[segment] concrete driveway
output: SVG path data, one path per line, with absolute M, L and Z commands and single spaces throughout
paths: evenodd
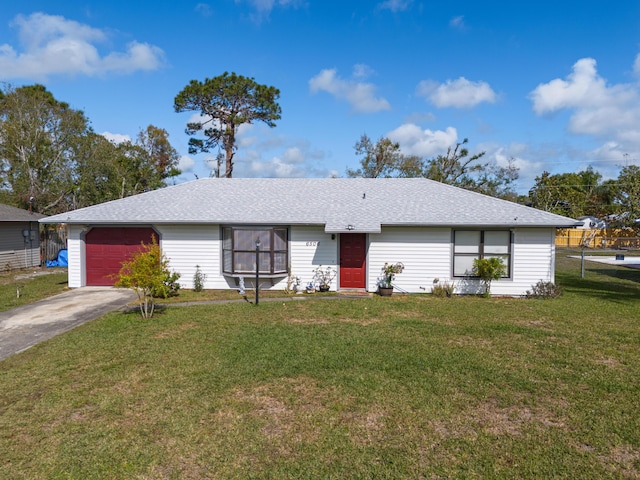
M 0 312 L 0 360 L 22 351 L 34 345 L 96 318 L 114 310 L 120 309 L 137 297 L 132 290 L 109 287 L 82 287 L 40 301 L 4 312 Z

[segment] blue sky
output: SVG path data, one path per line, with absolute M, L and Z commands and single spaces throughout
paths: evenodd
M 184 128 L 191 115 L 173 112 L 173 98 L 192 79 L 203 80 L 229 70 L 281 90 L 282 118 L 274 129 L 258 124 L 240 130 L 234 177 L 307 177 L 344 176 L 346 168 L 359 165 L 353 146 L 364 132 L 375 141 L 383 135 L 399 142 L 404 152 L 429 157 L 445 152 L 447 147 L 467 137 L 471 153 L 485 151 L 487 160 L 503 165 L 512 157 L 520 168 L 519 192 L 527 192 L 540 172 L 577 172 L 591 165 L 607 178 L 615 178 L 622 164 L 640 164 L 640 1 L 607 2 L 591 0 L 489 1 L 376 0 L 368 1 L 307 0 L 113 1 L 24 1 L 4 4 L 0 16 L 0 81 L 16 86 L 41 82 L 59 99 L 86 113 L 95 131 L 113 139 L 132 138 L 149 123 L 168 130 L 173 146 L 182 154 L 180 182 L 210 175 L 207 159 L 217 153 L 189 155 Z

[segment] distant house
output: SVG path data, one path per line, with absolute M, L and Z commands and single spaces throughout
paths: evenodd
M 471 275 L 474 258 L 499 256 L 507 266 L 507 276 L 492 284 L 492 294 L 521 296 L 537 281 L 554 281 L 555 228 L 577 226 L 575 220 L 425 179 L 201 179 L 45 218 L 42 223 L 64 223 L 68 224 L 69 287 L 112 284 L 123 260 L 142 243 L 156 237 L 172 269 L 180 273 L 182 286 L 191 289 L 196 266 L 206 275 L 205 289 L 236 289 L 241 278 L 250 286 L 255 275 L 256 243 L 258 239 L 261 288 L 284 289 L 289 275 L 300 278 L 303 285 L 312 282 L 314 268 L 331 266 L 338 271 L 331 289 L 376 291 L 385 262 L 402 262 L 406 268 L 394 281 L 398 290 L 417 293 L 430 292 L 435 279 L 456 283 L 456 293 L 477 293 L 479 281 Z
M 41 262 L 40 255 L 40 240 L 38 220 L 45 216 L 0 203 L 0 271 L 38 266 Z

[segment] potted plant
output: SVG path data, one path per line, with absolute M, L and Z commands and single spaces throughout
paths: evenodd
M 322 265 L 320 265 L 315 269 L 313 270 L 315 283 L 317 283 L 319 291 L 322 292 L 328 292 L 330 288 L 331 283 L 336 276 L 337 270 L 328 265 L 324 270 Z
M 382 296 L 391 296 L 393 289 L 393 285 L 392 283 L 396 275 L 402 273 L 404 269 L 404 265 L 400 262 L 392 264 L 393 263 L 385 263 L 382 269 L 382 278 L 379 284 L 379 294 Z

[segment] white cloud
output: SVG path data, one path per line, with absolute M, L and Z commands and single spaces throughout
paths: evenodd
M 636 57 L 633 68 L 634 72 L 634 73 L 640 80 L 640 52 Z
M 375 72 L 372 68 L 365 64 L 356 64 L 353 68 L 353 77 L 355 78 L 359 78 L 363 79 L 368 77 L 374 74 Z
M 457 130 L 453 127 L 448 127 L 445 131 L 439 130 L 433 131 L 428 129 L 424 130 L 420 127 L 412 123 L 408 123 L 400 126 L 386 135 L 391 140 L 399 143 L 403 153 L 409 155 L 417 155 L 423 157 L 429 157 L 440 154 L 445 153 L 448 147 L 456 144 L 457 140 Z
M 325 177 L 330 175 L 322 163 L 326 156 L 324 151 L 313 149 L 309 141 L 302 139 L 292 139 L 284 137 L 263 125 L 255 125 L 254 129 L 243 132 L 247 135 L 250 131 L 252 141 L 247 147 L 239 149 L 235 157 L 235 163 L 234 176 L 241 177 L 279 177 L 283 178 L 304 177 Z
M 107 131 L 100 133 L 104 137 L 108 140 L 116 144 L 118 144 L 126 142 L 131 142 L 131 138 L 129 135 L 123 134 L 112 133 Z
M 456 29 L 463 30 L 465 29 L 464 16 L 456 16 L 451 19 L 449 23 L 449 26 Z
M 258 160 L 251 162 L 250 169 L 252 175 L 263 177 L 290 178 L 302 178 L 306 176 L 306 170 L 300 166 L 289 163 L 284 159 L 278 157 L 274 157 L 269 160 Z
M 440 108 L 446 107 L 465 108 L 471 108 L 483 102 L 493 103 L 497 100 L 497 96 L 488 83 L 480 81 L 470 81 L 463 77 L 453 80 L 448 80 L 444 83 L 440 84 L 433 81 L 422 81 L 419 83 L 416 91 L 417 95 L 425 97 L 436 106 Z
M 18 51 L 9 44 L 0 45 L 0 78 L 5 79 L 19 78 L 36 79 L 44 79 L 51 75 L 60 74 L 80 74 L 91 76 L 109 73 L 129 73 L 140 70 L 154 70 L 160 68 L 164 61 L 164 53 L 160 48 L 146 43 L 130 42 L 124 52 L 112 52 L 102 56 L 95 44 L 107 41 L 107 35 L 101 30 L 58 16 L 48 15 L 43 13 L 35 13 L 26 17 L 19 14 L 11 24 L 18 29 L 19 41 L 22 50 Z
M 212 11 L 211 6 L 205 3 L 199 3 L 195 6 L 194 10 L 198 13 L 204 17 L 208 17 L 212 15 Z
M 638 149 L 640 145 L 640 86 L 636 84 L 626 84 L 608 85 L 605 79 L 598 74 L 595 60 L 591 58 L 582 58 L 574 64 L 572 73 L 565 79 L 555 79 L 536 87 L 529 96 L 533 103 L 533 111 L 539 115 L 551 114 L 567 109 L 572 111 L 568 126 L 570 133 L 591 135 L 608 141 L 613 140 L 626 144 L 628 148 Z
M 271 12 L 275 8 L 296 8 L 305 5 L 305 0 L 235 0 L 236 3 L 248 3 L 255 10 L 254 14 L 250 15 L 251 20 L 259 23 L 268 18 Z
M 195 165 L 195 162 L 191 157 L 184 155 L 182 156 L 181 156 L 178 162 L 178 167 L 181 171 L 183 174 L 192 170 Z
M 337 74 L 336 69 L 324 69 L 317 75 L 309 80 L 310 91 L 315 94 L 319 91 L 324 91 L 340 99 L 346 100 L 353 108 L 353 110 L 359 113 L 372 113 L 391 108 L 389 102 L 385 98 L 375 96 L 376 87 L 372 83 L 359 82 L 352 80 L 340 78 Z
M 395 13 L 400 11 L 404 11 L 408 9 L 411 4 L 412 4 L 413 0 L 385 0 L 377 5 L 377 8 L 381 10 L 387 9 Z

